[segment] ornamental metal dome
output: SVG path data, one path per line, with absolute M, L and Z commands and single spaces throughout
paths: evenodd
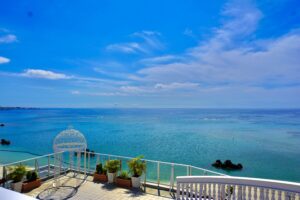
M 61 132 L 56 136 L 54 140 L 53 145 L 54 152 L 71 151 L 77 152 L 84 151 L 85 151 L 87 147 L 87 143 L 85 138 L 83 134 L 77 130 L 76 130 L 72 128 L 69 128 Z

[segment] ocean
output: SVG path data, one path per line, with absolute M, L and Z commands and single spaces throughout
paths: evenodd
M 10 146 L 0 146 L 0 163 L 7 163 L 19 160 L 53 152 L 52 143 L 55 136 L 60 132 L 71 126 L 84 134 L 87 140 L 88 148 L 97 152 L 127 156 L 143 155 L 147 159 L 166 161 L 192 165 L 235 176 L 258 177 L 294 181 L 300 182 L 300 110 L 291 109 L 172 109 L 30 109 L 26 110 L 0 110 L 0 123 L 4 123 L 5 127 L 0 127 L 0 137 L 12 141 Z M 244 169 L 239 171 L 226 171 L 214 169 L 211 165 L 217 159 L 225 160 L 229 159 L 236 163 L 243 163 Z

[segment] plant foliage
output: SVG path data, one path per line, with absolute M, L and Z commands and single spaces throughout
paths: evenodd
M 116 173 L 120 168 L 120 160 L 108 160 L 110 161 L 106 161 L 105 167 L 109 173 Z
M 107 169 L 104 167 L 103 167 L 102 163 L 100 163 L 96 165 L 96 173 L 99 174 L 106 174 L 107 173 Z
M 23 165 L 18 165 L 20 166 L 16 166 L 9 169 L 9 170 L 13 170 L 12 171 L 8 176 L 10 180 L 11 178 L 15 183 L 21 181 L 25 175 L 26 173 L 26 167 Z
M 124 179 L 129 179 L 129 175 L 127 171 L 122 171 L 119 176 L 119 178 Z
M 28 171 L 26 175 L 27 180 L 30 181 L 36 181 L 34 180 L 38 179 L 38 175 L 37 172 L 33 171 L 32 173 L 32 171 Z
M 128 165 L 130 173 L 135 177 L 138 177 L 142 175 L 146 170 L 146 165 L 145 161 L 142 161 L 143 156 L 141 156 L 143 155 L 139 156 L 129 161 L 128 160 Z

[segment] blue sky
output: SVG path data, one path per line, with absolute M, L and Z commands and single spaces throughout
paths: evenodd
M 65 107 L 190 107 L 213 108 L 300 108 L 300 2 L 296 0 L 232 1 L 200 1 L 196 0 L 178 1 L 169 0 L 159 1 L 113 1 L 82 1 L 50 0 L 20 1 L 14 0 L 8 1 L 0 0 L 0 106 Z

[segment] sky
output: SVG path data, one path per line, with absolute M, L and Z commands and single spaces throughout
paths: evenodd
M 218 0 L 210 1 L 188 0 L 132 0 L 128 1 L 118 0 L 91 0 L 87 1 L 77 0 L 23 0 L 0 0 L 0 106 L 95 108 L 109 107 L 160 108 L 300 108 L 300 0 L 266 0 L 258 1 L 242 0 L 230 1 Z

